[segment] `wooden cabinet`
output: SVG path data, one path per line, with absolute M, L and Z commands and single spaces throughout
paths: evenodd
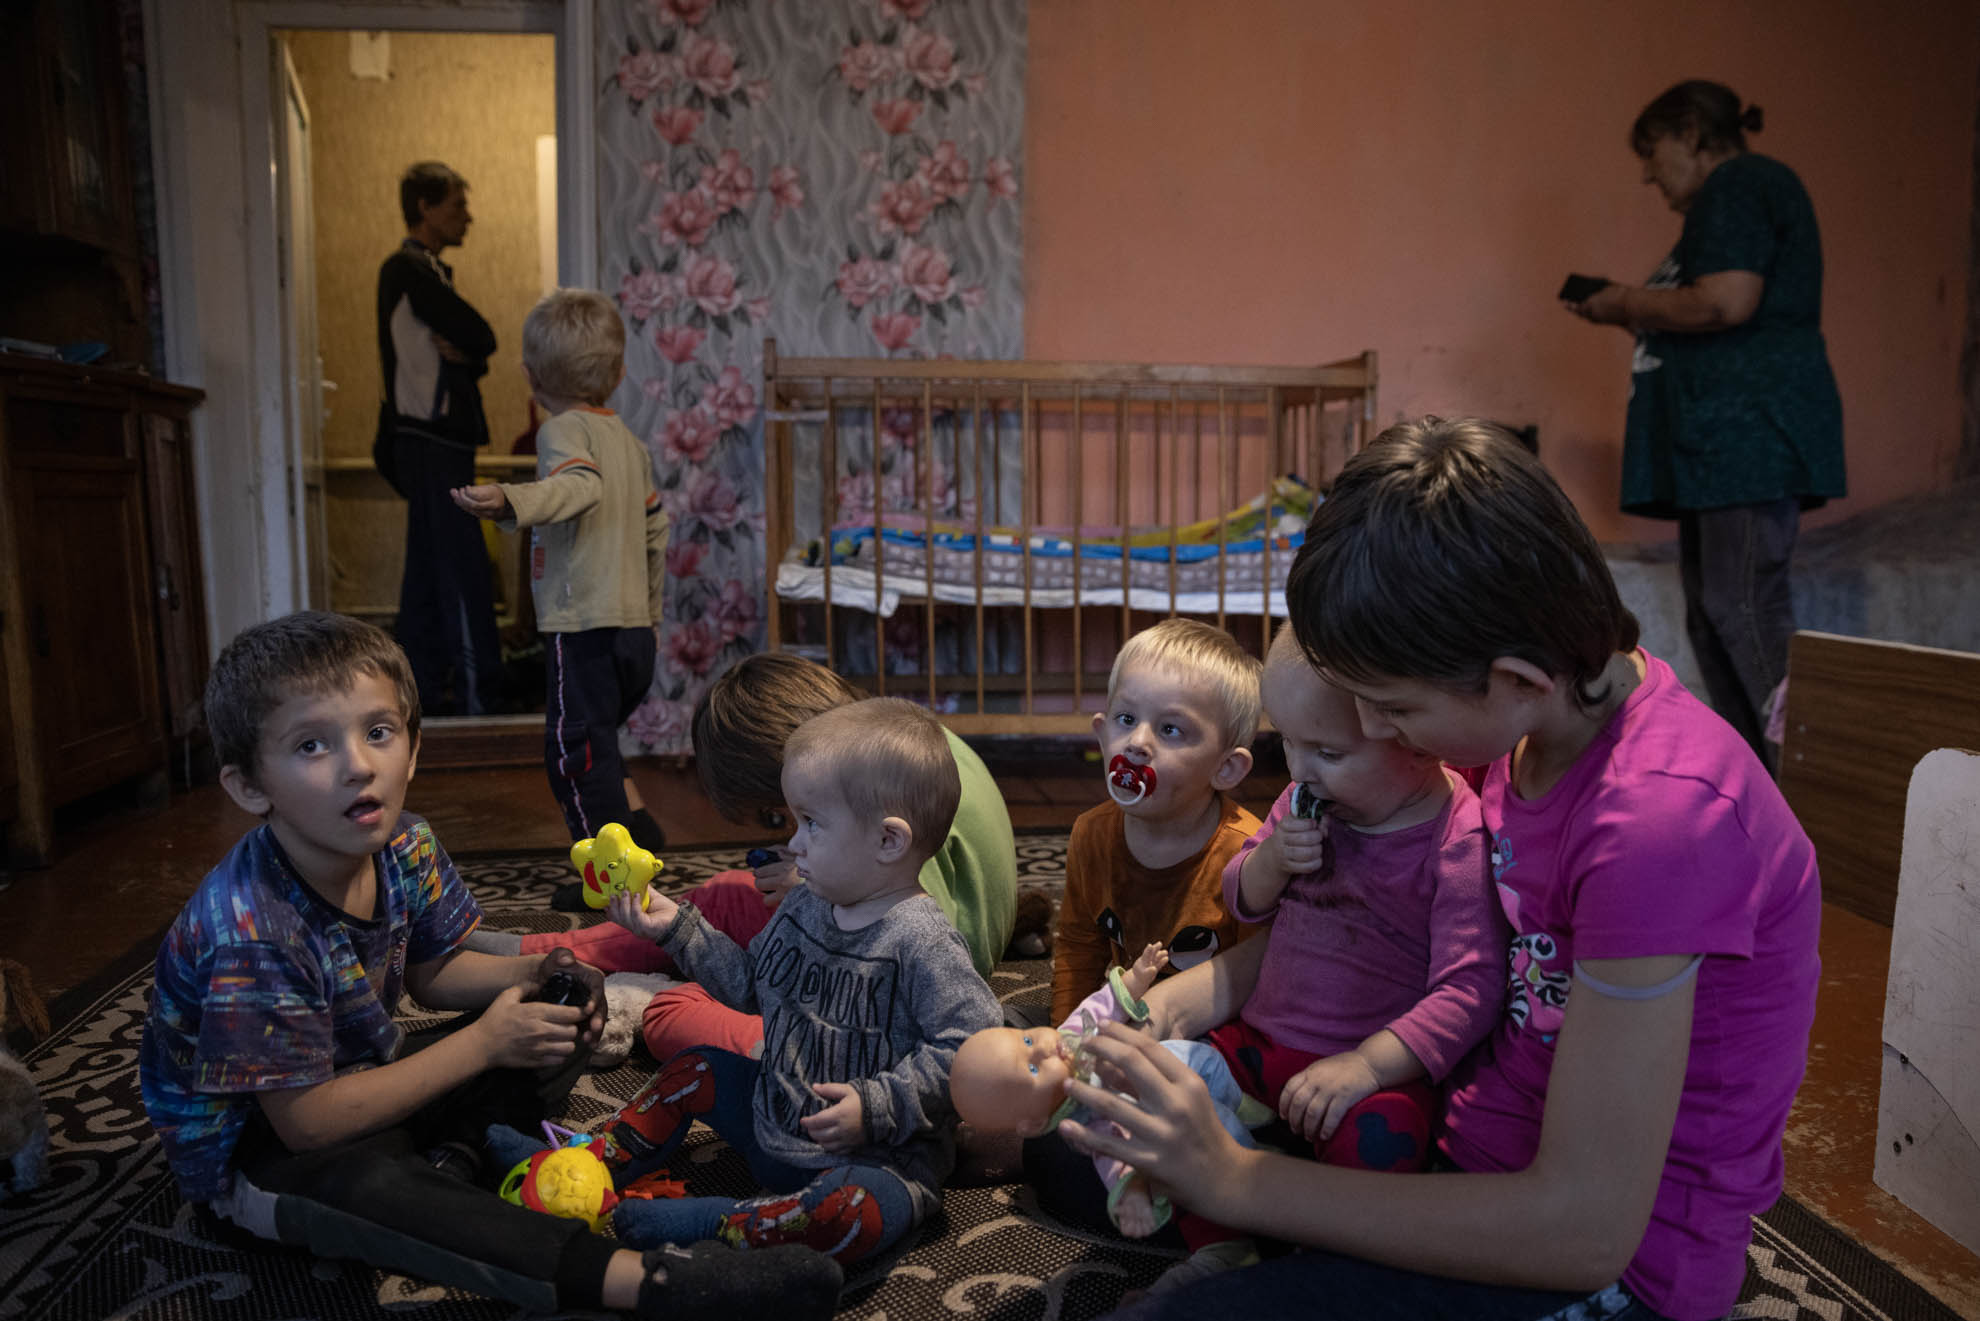
M 150 320 L 135 186 L 149 135 L 127 94 L 129 44 L 137 37 L 123 26 L 128 7 L 103 0 L 0 0 L 0 181 L 0 335 L 46 343 L 99 342 L 108 347 L 106 360 L 133 365 L 152 361 Z
M 0 8 L 0 107 L 10 128 L 0 146 L 0 224 L 18 231 L 58 236 L 118 253 L 135 254 L 123 63 L 119 52 L 116 5 L 65 0 L 11 0 Z
M 157 627 L 163 709 L 177 772 L 182 782 L 191 780 L 190 753 L 203 724 L 203 696 L 209 661 L 203 593 L 203 573 L 192 483 L 192 458 L 189 417 L 193 400 L 154 397 L 138 417 L 142 436 L 155 623 Z
M 25 865 L 47 862 L 53 851 L 52 809 L 130 777 L 158 774 L 189 749 L 198 726 L 198 685 L 204 681 L 206 652 L 195 513 L 191 495 L 187 418 L 201 394 L 131 374 L 102 372 L 0 356 L 0 564 L 0 652 L 6 672 L 16 789 L 8 852 Z

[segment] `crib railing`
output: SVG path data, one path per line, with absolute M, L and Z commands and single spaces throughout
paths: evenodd
M 772 339 L 764 351 L 768 636 L 770 649 L 805 649 L 872 692 L 929 701 L 957 733 L 1083 734 L 1115 648 L 1137 624 L 1181 612 L 1210 619 L 1262 654 L 1272 627 L 1271 600 L 1292 552 L 1274 544 L 1274 484 L 1294 474 L 1319 491 L 1373 432 L 1377 371 L 1375 353 L 1311 368 L 779 357 Z M 834 564 L 834 533 L 847 518 L 871 525 L 871 600 L 847 601 L 850 568 Z M 1235 581 L 1226 560 L 1237 505 L 1260 492 L 1264 497 L 1256 580 Z M 1023 567 L 1017 597 L 1008 605 L 986 604 L 985 555 L 987 539 L 1000 534 L 1015 544 Z M 1216 545 L 1216 590 L 1179 612 L 1179 552 L 1190 542 Z M 961 602 L 938 603 L 936 533 L 972 552 L 974 588 Z M 1034 538 L 1050 536 L 1070 547 L 1071 596 L 1035 590 Z M 811 553 L 822 580 L 822 603 L 786 601 L 778 593 L 779 569 L 794 551 Z M 889 592 L 915 599 L 920 621 L 919 662 L 889 640 Z M 1119 545 L 1119 603 L 1092 604 L 1088 557 Z M 888 532 L 921 533 L 920 574 L 889 573 Z M 1167 552 L 1167 592 L 1133 582 L 1134 550 Z M 937 664 L 938 619 L 962 636 L 950 666 Z M 986 658 L 986 637 L 1001 640 Z

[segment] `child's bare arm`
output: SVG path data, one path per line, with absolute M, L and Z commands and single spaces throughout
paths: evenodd
M 1272 933 L 1269 929 L 1218 954 L 1212 959 L 1164 980 L 1151 990 L 1145 999 L 1150 1014 L 1147 1027 L 1154 1040 L 1199 1037 L 1236 1017 L 1256 985 Z
M 258 1092 L 257 1099 L 282 1142 L 295 1152 L 315 1150 L 350 1141 L 400 1122 L 457 1086 L 494 1067 L 538 1069 L 567 1060 L 576 1048 L 586 1010 L 567 1006 L 523 1002 L 524 984 L 512 984 L 497 994 L 480 1017 L 427 1048 L 386 1065 L 349 1072 L 313 1086 Z M 532 959 L 491 962 L 540 962 Z

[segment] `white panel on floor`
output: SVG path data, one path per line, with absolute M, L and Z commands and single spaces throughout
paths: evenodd
M 1980 1254 L 1980 1042 L 1980 755 L 1942 748 L 1923 757 L 1912 774 L 1907 801 L 1885 1012 L 1875 1182 L 1970 1250 Z

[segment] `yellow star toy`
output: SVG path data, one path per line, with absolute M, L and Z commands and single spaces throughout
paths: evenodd
M 634 844 L 627 829 L 619 823 L 610 823 L 601 828 L 596 837 L 580 840 L 571 847 L 571 863 L 582 873 L 584 902 L 592 909 L 605 909 L 613 895 L 622 892 L 637 896 L 643 912 L 650 902 L 649 886 L 652 879 L 664 866 L 651 852 Z

